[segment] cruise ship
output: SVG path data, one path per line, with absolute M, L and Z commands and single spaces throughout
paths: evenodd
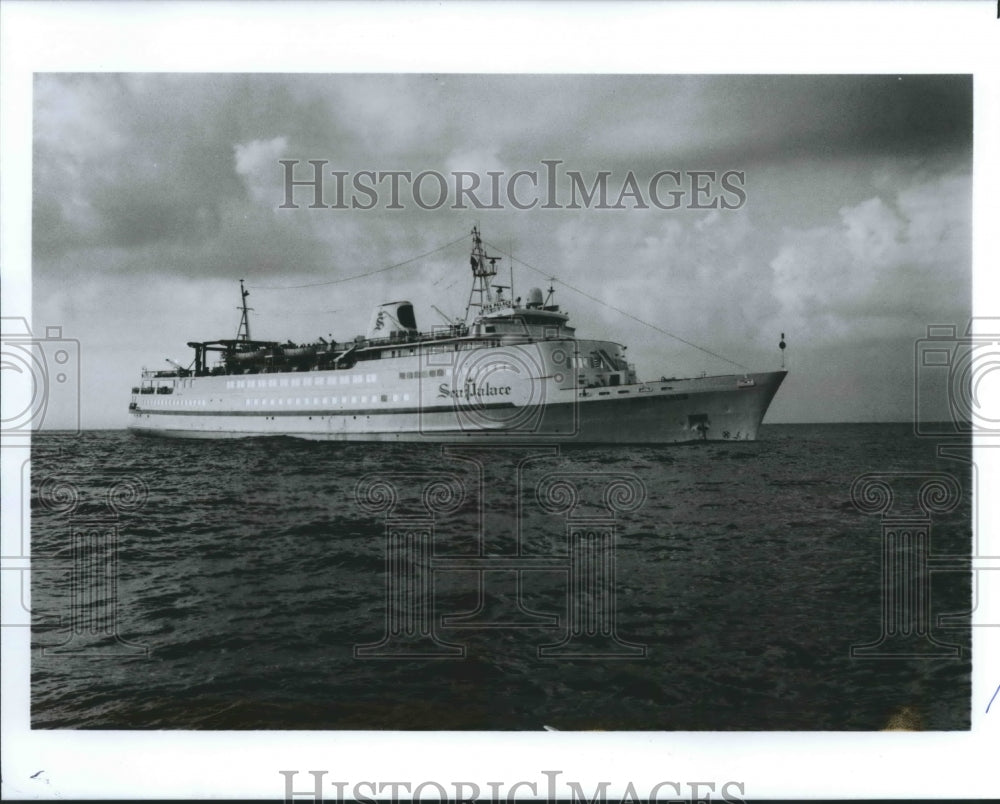
M 487 254 L 478 228 L 472 229 L 471 282 L 466 318 L 423 331 L 418 328 L 412 303 L 402 300 L 377 305 L 366 334 L 344 343 L 322 339 L 306 344 L 252 339 L 246 290 L 241 279 L 241 319 L 235 339 L 188 342 L 195 354 L 189 367 L 174 363 L 171 370 L 142 370 L 140 383 L 132 388 L 128 427 L 137 434 L 190 438 L 285 436 L 336 441 L 486 442 L 543 439 L 556 442 L 670 444 L 700 441 L 754 440 L 770 403 L 786 374 L 786 370 L 714 376 L 639 378 L 621 343 L 578 338 L 566 312 L 553 302 L 554 290 L 531 289 L 524 300 L 510 297 L 510 286 L 496 283 L 498 258 Z

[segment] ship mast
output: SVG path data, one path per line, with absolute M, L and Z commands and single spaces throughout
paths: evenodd
M 466 311 L 466 320 L 468 324 L 471 307 L 478 306 L 481 312 L 487 309 L 497 302 L 500 298 L 494 298 L 490 281 L 497 274 L 496 263 L 499 258 L 490 256 L 484 252 L 478 226 L 474 226 L 472 231 L 473 247 L 470 259 L 470 264 L 474 278 Z M 474 301 L 474 297 L 478 295 L 478 299 Z
M 244 280 L 240 279 L 241 302 L 241 306 L 236 309 L 241 310 L 241 318 L 237 334 L 236 340 L 243 343 L 247 343 L 251 340 L 250 335 L 248 312 L 254 308 L 247 308 L 246 299 L 250 293 L 244 287 Z

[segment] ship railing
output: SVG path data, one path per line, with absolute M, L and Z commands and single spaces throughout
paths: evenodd
M 410 333 L 402 337 L 368 338 L 360 337 L 354 341 L 339 343 L 312 344 L 317 350 L 306 355 L 286 356 L 280 350 L 288 347 L 278 347 L 275 354 L 263 355 L 259 360 L 249 361 L 242 365 L 235 365 L 223 357 L 210 368 L 206 367 L 194 373 L 197 377 L 252 373 L 281 373 L 296 365 L 301 368 L 308 360 L 328 362 L 332 354 L 336 356 L 331 365 L 324 368 L 336 369 L 336 363 L 348 353 L 360 349 L 451 340 L 468 336 L 469 328 L 463 325 L 425 333 Z M 144 378 L 183 376 L 175 372 L 147 372 L 142 373 Z M 494 345 L 494 339 L 490 339 L 489 345 Z
M 357 345 L 362 347 L 373 346 L 384 346 L 445 340 L 468 335 L 468 327 L 462 326 L 427 332 L 409 333 L 404 336 L 395 336 L 365 339 Z
M 173 378 L 190 376 L 192 372 L 188 370 L 154 370 L 144 369 L 141 376 L 145 379 Z

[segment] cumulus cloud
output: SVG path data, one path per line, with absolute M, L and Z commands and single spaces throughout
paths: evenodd
M 779 250 L 771 263 L 775 276 L 775 293 L 782 303 L 783 316 L 806 338 L 822 340 L 832 336 L 867 339 L 919 332 L 922 326 L 941 316 L 958 315 L 969 309 L 971 284 L 970 231 L 971 181 L 969 175 L 947 175 L 900 189 L 892 198 L 874 197 L 840 210 L 838 223 L 803 230 L 785 229 Z

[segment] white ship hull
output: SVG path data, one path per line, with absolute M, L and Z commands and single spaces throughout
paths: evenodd
M 698 441 L 755 440 L 763 417 L 786 372 L 776 372 L 696 378 L 598 388 L 556 388 L 468 400 L 431 398 L 429 394 L 360 394 L 323 394 L 327 386 L 287 386 L 268 396 L 270 390 L 224 389 L 229 377 L 181 380 L 188 385 L 169 395 L 151 395 L 149 403 L 131 413 L 130 430 L 143 435 L 194 438 L 228 438 L 286 436 L 315 440 L 455 443 L 550 439 L 558 442 L 671 444 Z M 293 375 L 266 375 L 266 380 L 304 380 Z
M 785 371 L 640 382 L 623 345 L 610 341 L 578 338 L 565 313 L 537 288 L 530 289 L 525 304 L 502 297 L 502 285 L 494 285 L 497 258 L 486 255 L 478 230 L 474 227 L 471 266 L 474 282 L 467 313 L 475 306 L 479 311 L 471 326 L 460 321 L 429 332 L 418 331 L 411 302 L 401 300 L 377 306 L 367 334 L 342 343 L 322 339 L 306 345 L 251 340 L 245 289 L 241 279 L 242 317 L 237 339 L 188 343 L 196 351 L 192 368 L 175 365 L 172 371 L 144 371 L 129 406 L 130 429 L 140 434 L 189 438 L 229 438 L 283 436 L 332 441 L 483 442 L 545 439 L 563 442 L 668 444 L 696 441 L 754 440 L 771 400 L 785 376 Z

